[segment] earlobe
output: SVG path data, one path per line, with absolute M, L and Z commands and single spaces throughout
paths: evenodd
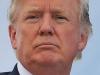
M 16 49 L 16 30 L 14 26 L 13 25 L 9 25 L 9 35 L 11 42 L 13 48 Z

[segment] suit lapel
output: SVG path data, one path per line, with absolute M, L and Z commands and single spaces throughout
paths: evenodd
M 16 64 L 12 72 L 8 74 L 11 75 L 19 75 L 18 69 L 17 68 L 17 64 Z

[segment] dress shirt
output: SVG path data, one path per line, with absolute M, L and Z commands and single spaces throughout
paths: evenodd
M 29 71 L 25 69 L 23 65 L 18 61 L 18 66 L 17 64 L 19 74 L 22 75 L 32 75 Z

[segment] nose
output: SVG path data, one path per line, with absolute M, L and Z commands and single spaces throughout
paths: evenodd
M 45 14 L 43 18 L 43 21 L 40 27 L 39 31 L 39 35 L 42 36 L 53 36 L 54 34 L 54 30 L 51 20 L 52 22 L 52 19 L 49 14 Z

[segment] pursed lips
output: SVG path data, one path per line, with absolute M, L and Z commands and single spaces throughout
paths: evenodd
M 42 48 L 46 49 L 53 48 L 53 47 L 60 48 L 59 45 L 58 45 L 54 43 L 48 42 L 45 42 L 37 44 L 34 46 L 34 50 L 36 48 Z

